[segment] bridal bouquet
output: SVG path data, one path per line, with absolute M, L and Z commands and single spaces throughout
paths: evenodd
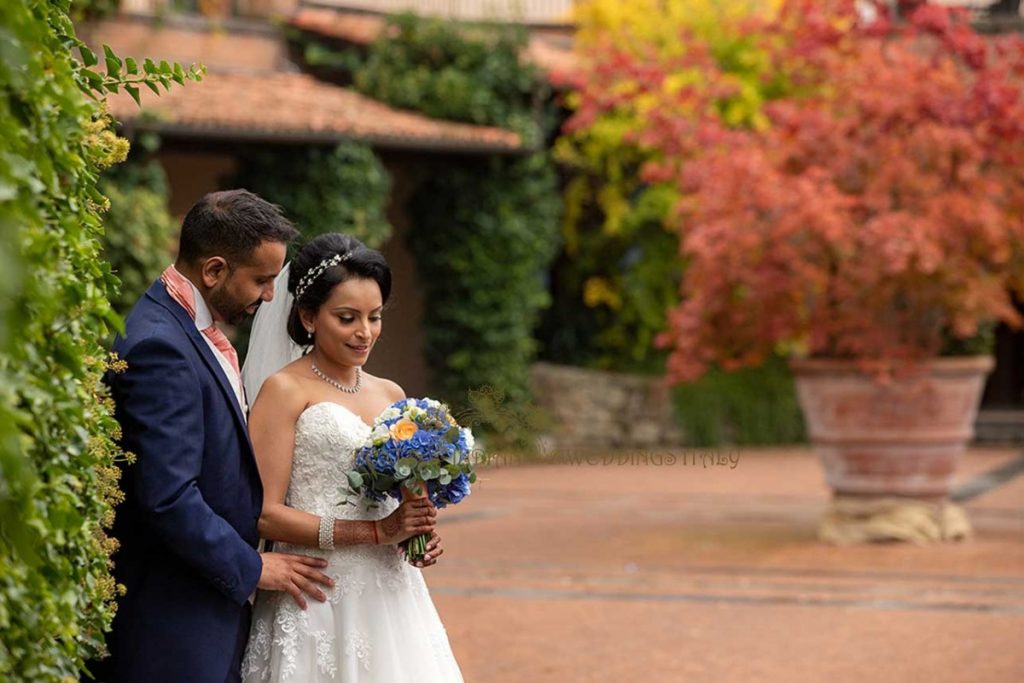
M 438 509 L 460 502 L 469 493 L 476 476 L 470 456 L 475 441 L 470 430 L 459 426 L 444 404 L 430 398 L 401 400 L 388 407 L 375 419 L 373 428 L 365 444 L 357 450 L 354 469 L 347 473 L 346 504 L 361 496 L 371 501 L 380 502 L 389 497 L 398 499 L 427 496 Z M 405 550 L 407 558 L 414 561 L 422 558 L 430 536 L 421 534 L 410 539 Z

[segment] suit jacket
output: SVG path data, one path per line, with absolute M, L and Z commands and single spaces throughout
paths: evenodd
M 122 485 L 126 498 L 117 510 L 113 534 L 121 544 L 114 556 L 114 575 L 126 588 L 107 641 L 112 656 L 92 667 L 100 681 L 143 683 L 222 683 L 237 675 L 240 645 L 248 635 L 248 597 L 254 592 L 263 567 L 257 548 L 257 524 L 262 505 L 262 488 L 243 414 L 231 386 L 215 356 L 188 313 L 168 295 L 162 282 L 155 282 L 126 319 L 126 332 L 115 341 L 114 349 L 128 365 L 127 372 L 107 374 L 122 432 L 122 448 L 137 457 L 135 464 L 122 466 Z

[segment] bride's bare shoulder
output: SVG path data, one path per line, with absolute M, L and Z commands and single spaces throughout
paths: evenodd
M 393 381 L 385 378 L 375 376 L 363 371 L 364 378 L 374 383 L 376 390 L 386 397 L 391 403 L 406 398 L 406 394 L 400 385 Z
M 305 397 L 306 393 L 303 389 L 304 377 L 293 367 L 293 363 L 267 378 L 261 387 L 254 408 L 257 404 L 274 405 L 275 409 L 290 412 L 294 409 L 301 409 L 305 404 Z

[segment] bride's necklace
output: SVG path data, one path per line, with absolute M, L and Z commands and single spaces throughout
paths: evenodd
M 330 377 L 320 370 L 313 359 L 311 357 L 311 366 L 315 375 L 337 389 L 343 392 L 353 394 L 358 392 L 361 387 L 361 368 L 357 366 L 355 371 L 356 373 L 356 380 L 354 385 L 350 387 L 344 385 Z

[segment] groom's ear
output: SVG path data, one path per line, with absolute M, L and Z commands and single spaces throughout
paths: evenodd
M 225 258 L 218 256 L 214 256 L 205 260 L 201 267 L 201 277 L 206 288 L 212 288 L 222 282 L 229 275 L 230 269 Z

